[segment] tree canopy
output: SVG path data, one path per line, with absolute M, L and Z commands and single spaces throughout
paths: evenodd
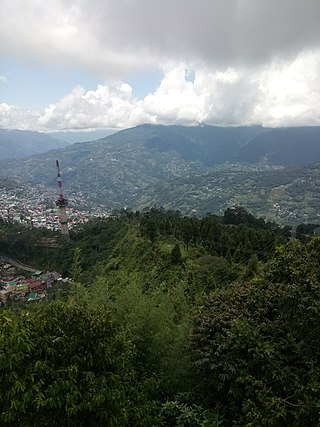
M 124 211 L 108 219 L 92 221 L 72 235 L 72 242 L 64 247 L 62 261 L 60 249 L 43 250 L 37 246 L 40 231 L 28 242 L 29 231 L 5 225 L 0 225 L 1 249 L 11 256 L 18 254 L 23 262 L 34 260 L 40 266 L 62 267 L 74 282 L 62 293 L 47 294 L 47 301 L 34 305 L 7 305 L 0 309 L 0 424 L 6 426 L 53 426 L 57 425 L 84 426 L 254 426 L 318 426 L 320 402 L 319 326 L 320 322 L 320 238 L 304 236 L 302 241 L 288 239 L 288 229 L 254 219 L 240 209 L 241 222 L 226 220 L 234 211 L 222 217 L 208 215 L 202 219 L 183 217 L 178 213 L 151 208 L 143 213 Z M 9 242 L 12 236 L 16 238 L 15 243 Z

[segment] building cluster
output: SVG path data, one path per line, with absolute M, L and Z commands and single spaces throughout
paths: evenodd
M 4 305 L 9 301 L 19 301 L 26 302 L 39 301 L 46 298 L 48 290 L 57 282 L 61 282 L 65 283 L 69 279 L 62 279 L 60 274 L 56 272 L 49 272 L 35 271 L 28 277 L 19 274 L 19 269 L 15 266 L 8 262 L 2 261 L 0 264 L 0 306 Z
M 12 222 L 28 224 L 33 227 L 44 227 L 53 231 L 61 230 L 59 211 L 55 205 L 56 194 L 53 189 L 48 189 L 47 187 L 37 186 L 33 189 L 25 187 L 19 189 L 15 188 L 11 189 L 5 188 L 0 188 L 0 222 Z M 92 212 L 81 208 L 88 205 L 87 204 L 84 196 L 80 193 L 75 196 L 69 197 L 69 206 L 67 210 L 68 226 L 71 230 L 75 225 L 84 223 L 94 216 L 109 216 L 104 208 L 96 209 Z

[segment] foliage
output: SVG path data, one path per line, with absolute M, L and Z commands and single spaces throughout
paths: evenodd
M 81 249 L 78 247 L 76 247 L 74 251 L 73 260 L 71 269 L 71 273 L 73 281 L 77 282 L 81 282 L 81 279 L 83 274 L 83 270 L 81 264 Z
M 170 255 L 171 261 L 174 264 L 180 264 L 182 261 L 182 256 L 180 247 L 178 243 L 176 243 L 173 248 Z
M 1 425 L 28 425 L 33 426 L 54 425 L 148 425 L 150 405 L 145 405 L 143 395 L 139 390 L 139 386 L 131 360 L 134 355 L 134 349 L 124 335 L 114 325 L 108 313 L 92 309 L 84 302 L 74 300 L 67 303 L 55 302 L 35 312 L 23 312 L 18 315 L 14 315 L 7 311 L 0 312 L 1 318 L 1 349 L 0 353 L 1 385 Z
M 90 304 L 97 306 L 110 313 L 116 321 L 126 333 L 128 338 L 135 348 L 134 365 L 142 378 L 157 381 L 157 397 L 161 395 L 172 396 L 181 389 L 185 391 L 189 383 L 189 360 L 186 349 L 190 329 L 191 313 L 185 292 L 184 283 L 178 283 L 170 289 L 156 288 L 146 289 L 137 277 L 131 276 L 129 283 L 125 283 L 124 279 L 117 275 L 121 286 L 116 288 L 101 277 L 93 286 L 91 295 Z
M 222 410 L 228 422 L 248 426 L 319 425 L 320 392 L 319 341 L 318 327 L 320 320 L 320 292 L 318 254 L 319 240 L 315 239 L 306 247 L 297 242 L 291 242 L 279 248 L 267 265 L 265 279 L 250 283 L 238 283 L 210 294 L 195 319 L 195 324 L 191 344 L 199 394 L 209 407 Z
M 199 405 L 193 404 L 189 405 L 185 403 L 177 401 L 167 401 L 162 405 L 160 414 L 163 420 L 164 426 L 189 427 L 218 427 L 222 425 L 222 421 L 219 415 L 215 413 L 210 412 Z
M 51 300 L 34 306 L 13 305 L 0 312 L 0 368 L 2 381 L 0 385 L 0 425 L 40 426 L 44 425 L 185 426 L 285 426 L 318 425 L 320 401 L 319 334 L 320 308 L 320 239 L 316 238 L 303 242 L 286 240 L 288 230 L 255 218 L 241 207 L 221 217 L 209 215 L 201 219 L 185 217 L 178 211 L 150 208 L 143 212 L 119 211 L 106 220 L 94 220 L 72 234 L 72 242 L 63 248 L 63 261 L 60 254 L 61 249 L 47 253 L 36 246 L 38 234 L 29 241 L 30 232 L 17 226 L 0 225 L 1 247 L 25 260 L 39 257 L 41 265 L 57 265 L 64 261 L 65 270 L 79 283 L 71 286 L 63 296 L 57 292 Z

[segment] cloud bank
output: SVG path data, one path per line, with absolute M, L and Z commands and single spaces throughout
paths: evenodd
M 139 100 L 133 96 L 132 89 L 128 84 L 121 82 L 113 86 L 99 84 L 95 90 L 86 91 L 83 87 L 77 87 L 70 93 L 40 112 L 23 111 L 16 107 L 5 104 L 0 105 L 1 126 L 12 128 L 20 124 L 20 128 L 44 130 L 69 129 L 120 128 L 130 127 L 146 122 L 158 124 L 178 123 L 188 125 L 201 123 L 222 125 L 253 124 L 261 123 L 267 126 L 301 125 L 306 124 L 312 125 L 320 123 L 320 95 L 319 91 L 320 63 L 320 52 L 300 55 L 293 62 L 280 64 L 271 64 L 269 68 L 255 73 L 248 74 L 245 69 L 235 69 L 229 68 L 224 71 L 196 70 L 194 80 L 189 81 L 185 67 L 181 66 L 167 70 L 158 88 L 154 92 Z
M 0 8 L 0 43 L 2 50 L 26 56 L 34 60 L 75 64 L 97 71 L 103 76 L 121 73 L 131 68 L 149 65 L 157 65 L 159 60 L 169 60 L 202 63 L 212 66 L 231 67 L 250 64 L 255 65 L 268 62 L 275 57 L 290 59 L 302 50 L 319 48 L 320 36 L 320 2 L 316 0 L 270 0 L 266 1 L 248 0 L 201 0 L 196 2 L 192 0 L 94 0 L 33 0 L 29 2 L 22 0 L 2 0 Z
M 191 0 L 75 0 L 71 2 L 66 0 L 2 0 L 0 7 L 0 48 L 2 52 L 28 61 L 50 64 L 55 67 L 78 67 L 96 74 L 103 82 L 91 91 L 79 86 L 41 111 L 24 111 L 16 106 L 5 103 L 0 104 L 0 126 L 44 130 L 67 129 L 121 128 L 137 125 L 144 122 L 193 124 L 200 123 L 228 125 L 261 123 L 270 126 L 312 124 L 320 124 L 320 0 L 271 0 L 267 1 L 247 0 L 201 0 L 196 2 Z M 142 99 L 135 98 L 131 87 L 126 82 L 130 73 L 147 68 L 160 68 L 163 72 L 163 79 L 157 88 Z

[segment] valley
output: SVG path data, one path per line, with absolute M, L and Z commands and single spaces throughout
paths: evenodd
M 258 126 L 221 128 L 210 126 L 187 127 L 178 126 L 142 125 L 134 128 L 123 130 L 107 137 L 93 141 L 73 144 L 61 149 L 31 156 L 24 159 L 13 159 L 0 162 L 2 176 L 13 177 L 33 185 L 42 185 L 49 189 L 56 186 L 55 158 L 59 158 L 62 166 L 63 180 L 66 193 L 76 204 L 84 200 L 88 209 L 98 209 L 109 212 L 124 208 L 142 210 L 153 206 L 176 210 L 188 215 L 202 216 L 209 212 L 220 214 L 228 207 L 239 205 L 244 207 L 254 214 L 282 224 L 288 223 L 319 222 L 318 202 L 320 189 L 320 167 L 316 162 L 320 160 L 320 127 L 310 127 L 270 129 Z

